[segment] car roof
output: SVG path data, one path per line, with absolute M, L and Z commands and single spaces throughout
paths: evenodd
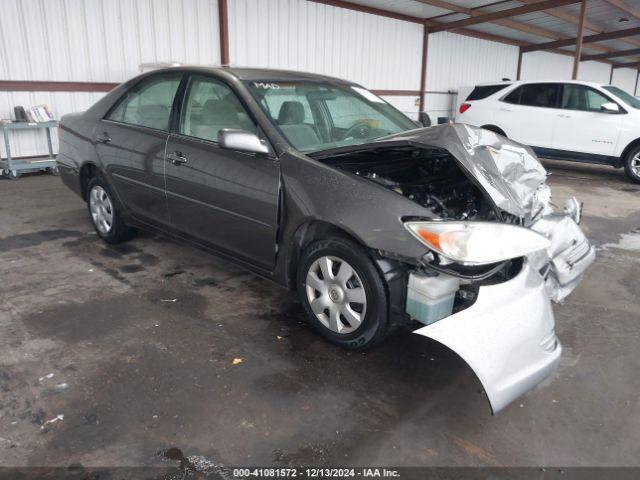
M 489 82 L 476 84 L 475 86 L 479 87 L 497 85 L 517 85 L 537 83 L 564 83 L 577 84 L 589 86 L 594 87 L 600 87 L 608 85 L 603 83 L 575 80 L 553 79 L 541 79 L 539 80 L 525 80 L 507 81 Z
M 318 74 L 289 70 L 272 69 L 226 66 L 217 66 L 179 65 L 179 66 L 157 69 L 151 71 L 155 73 L 164 71 L 183 70 L 206 73 L 222 73 L 229 74 L 240 80 L 255 81 L 302 81 L 306 80 L 355 85 L 355 83 L 342 79 Z

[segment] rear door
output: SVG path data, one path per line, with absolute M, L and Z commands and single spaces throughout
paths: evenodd
M 103 120 L 98 122 L 95 132 L 96 150 L 118 196 L 127 210 L 140 219 L 158 225 L 166 225 L 168 221 L 168 212 L 164 188 L 164 160 L 166 143 L 169 135 L 169 125 L 173 102 L 182 76 L 180 72 L 168 72 L 148 77 L 125 94 Z
M 248 153 L 219 148 L 218 133 L 223 128 L 241 129 L 260 134 L 258 127 L 246 109 L 230 87 L 213 77 L 193 75 L 188 82 L 176 131 L 170 136 L 167 146 L 166 175 L 166 188 L 171 224 L 174 229 L 205 245 L 268 271 L 272 270 L 275 262 L 276 234 L 279 186 L 279 163 L 274 157 Z
M 591 87 L 584 85 L 567 83 L 563 85 L 563 89 L 561 105 L 562 110 L 558 114 L 558 118 L 555 124 L 555 131 L 553 148 L 558 150 L 608 156 L 613 156 L 619 135 L 624 113 L 609 113 L 601 110 L 601 106 L 605 103 L 617 103 L 603 93 Z M 621 106 L 620 112 L 624 112 Z
M 521 85 L 509 93 L 501 100 L 496 113 L 496 124 L 502 128 L 510 139 L 535 147 L 551 148 L 552 142 L 554 125 L 557 118 L 560 93 L 560 83 L 531 83 Z

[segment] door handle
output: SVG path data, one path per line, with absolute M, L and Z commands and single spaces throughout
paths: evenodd
M 571 115 L 565 114 L 558 114 L 558 117 L 565 118 L 572 118 Z
M 168 154 L 167 156 L 170 161 L 176 166 L 179 166 L 187 163 L 187 159 L 181 152 L 177 151 L 176 152 Z
M 107 132 L 104 132 L 100 135 L 98 135 L 97 134 L 96 139 L 97 142 L 105 144 L 111 142 L 111 138 Z
M 501 108 L 498 110 L 505 112 L 511 112 L 512 110 L 505 108 Z

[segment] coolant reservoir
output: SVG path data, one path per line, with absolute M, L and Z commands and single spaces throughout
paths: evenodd
M 409 276 L 407 293 L 406 312 L 414 319 L 426 325 L 433 323 L 446 317 L 452 314 L 455 295 L 459 287 L 460 282 L 458 278 L 444 274 L 440 274 L 436 276 L 429 276 L 412 273 Z

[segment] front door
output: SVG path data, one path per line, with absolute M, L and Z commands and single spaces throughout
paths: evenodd
M 141 220 L 160 225 L 166 225 L 168 221 L 168 211 L 164 189 L 164 167 L 165 149 L 169 134 L 169 125 L 173 101 L 181 79 L 182 74 L 176 72 L 156 75 L 144 80 L 129 91 L 106 117 L 98 123 L 95 132 L 96 149 L 105 170 L 125 208 Z
M 230 87 L 210 77 L 193 75 L 189 82 L 181 111 L 177 132 L 171 135 L 167 144 L 166 175 L 166 188 L 171 224 L 175 230 L 215 249 L 268 271 L 272 270 L 275 263 L 279 180 L 279 165 L 276 159 L 266 155 L 251 154 L 220 148 L 217 142 L 219 131 L 224 128 L 242 129 L 257 133 L 257 126 Z
M 564 84 L 561 105 L 562 109 L 558 114 L 554 135 L 554 149 L 572 152 L 577 152 L 598 155 L 613 156 L 618 139 L 624 114 L 610 113 L 601 110 L 601 106 L 605 103 L 615 103 L 600 92 L 588 86 L 577 84 Z

